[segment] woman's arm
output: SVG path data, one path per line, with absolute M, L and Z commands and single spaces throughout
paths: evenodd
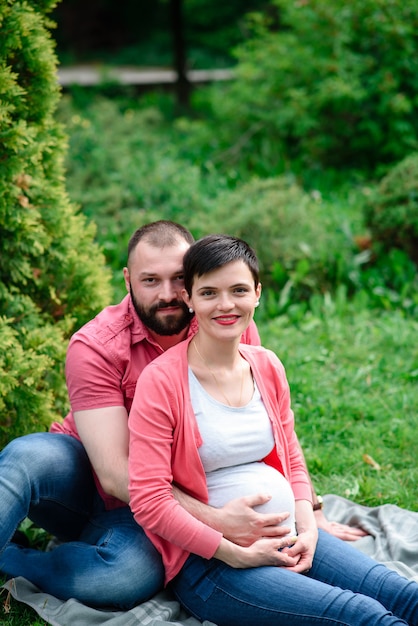
M 129 450 L 129 481 L 130 505 L 137 522 L 148 531 L 185 551 L 195 553 L 206 558 L 212 557 L 222 539 L 222 534 L 193 516 L 173 496 L 173 482 L 187 495 L 203 502 L 207 499 L 206 480 L 197 449 L 198 433 L 190 404 L 185 397 L 183 386 L 184 378 L 180 371 L 184 363 L 180 362 L 176 352 L 175 362 L 160 366 L 157 360 L 148 365 L 139 377 L 128 421 L 130 433 Z

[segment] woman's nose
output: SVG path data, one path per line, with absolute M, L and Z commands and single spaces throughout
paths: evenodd
M 234 304 L 229 294 L 223 294 L 219 296 L 218 308 L 221 310 L 229 310 L 234 307 Z

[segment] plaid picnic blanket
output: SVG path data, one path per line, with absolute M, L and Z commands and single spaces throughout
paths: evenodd
M 349 500 L 333 495 L 325 495 L 324 500 L 325 514 L 329 520 L 361 526 L 371 534 L 354 543 L 355 547 L 408 578 L 418 581 L 418 512 L 407 511 L 394 505 L 384 505 L 372 508 L 361 506 Z M 88 607 L 72 599 L 65 602 L 42 592 L 24 578 L 17 578 L 8 581 L 4 586 L 15 599 L 33 608 L 45 621 L 53 626 L 96 626 L 104 624 L 108 626 L 201 626 L 200 622 L 186 613 L 172 596 L 168 590 L 162 591 L 149 601 L 138 606 L 129 611 L 102 611 Z M 216 626 L 209 622 L 205 621 L 202 626 Z

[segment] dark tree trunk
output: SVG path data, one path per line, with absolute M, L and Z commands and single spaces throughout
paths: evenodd
M 190 84 L 187 78 L 186 69 L 186 50 L 184 38 L 184 33 L 182 15 L 182 0 L 170 0 L 171 18 L 171 23 L 173 39 L 174 61 L 174 67 L 177 73 L 176 91 L 178 104 L 182 107 L 188 107 L 190 98 Z

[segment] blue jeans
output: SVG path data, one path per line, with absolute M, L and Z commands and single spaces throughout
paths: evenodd
M 127 609 L 150 598 L 163 587 L 164 572 L 160 556 L 135 521 L 128 506 L 106 512 L 95 487 L 89 460 L 81 443 L 70 436 L 50 433 L 36 433 L 16 439 L 6 446 L 0 455 L 0 572 L 10 577 L 23 576 L 44 591 L 64 600 L 74 598 L 90 606 Z M 27 517 L 64 542 L 50 552 L 46 552 L 25 548 L 10 542 L 18 525 Z
M 402 577 L 343 542 L 320 530 L 318 543 L 312 568 L 308 574 L 297 574 L 281 568 L 267 567 L 248 569 L 234 569 L 216 559 L 206 560 L 191 554 L 171 585 L 181 604 L 198 619 L 211 621 L 220 626 L 396 626 L 403 624 L 418 626 L 418 584 Z

